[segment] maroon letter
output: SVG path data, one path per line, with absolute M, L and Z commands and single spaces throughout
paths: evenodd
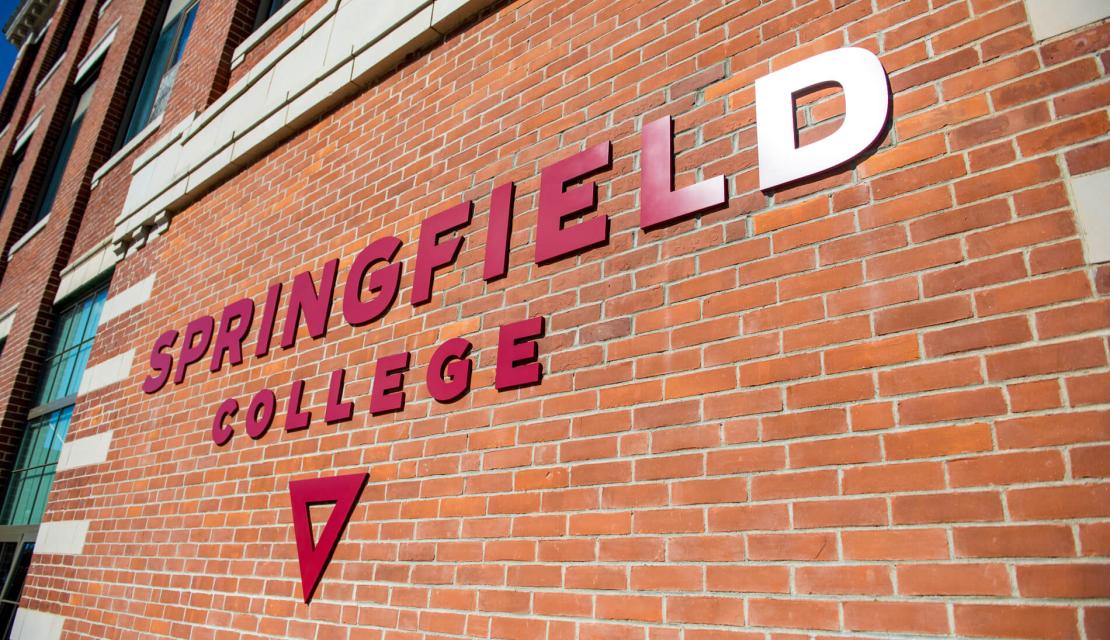
M 225 352 L 229 355 L 229 362 L 232 367 L 239 364 L 243 361 L 242 346 L 253 319 L 254 309 L 254 301 L 248 298 L 244 298 L 228 305 L 223 311 L 219 329 L 214 345 L 213 356 L 210 365 L 210 372 L 218 372 L 222 367 Z M 232 322 L 237 320 L 236 326 L 232 328 Z
M 401 241 L 394 237 L 385 237 L 373 242 L 360 252 L 352 264 L 344 288 L 342 309 L 346 321 L 353 326 L 359 326 L 375 320 L 388 311 L 398 291 L 401 274 L 401 263 L 391 264 L 371 274 L 369 280 L 369 291 L 379 293 L 369 302 L 361 300 L 360 295 L 367 272 L 376 262 L 393 260 L 402 245 Z
M 301 405 L 303 397 L 305 383 L 304 380 L 297 380 L 292 383 L 291 391 L 287 406 L 287 415 L 285 425 L 286 432 L 302 430 L 308 428 L 311 420 L 311 412 L 301 410 Z
M 143 380 L 142 388 L 145 393 L 152 394 L 160 390 L 168 380 L 173 368 L 173 355 L 165 353 L 165 350 L 173 346 L 180 334 L 175 330 L 170 330 L 160 335 L 155 341 L 150 360 L 151 367 L 158 375 L 149 377 Z
M 533 341 L 544 335 L 544 318 L 539 316 L 500 327 L 495 376 L 495 385 L 498 390 L 505 390 L 538 383 L 542 377 L 542 366 L 537 362 L 538 354 L 538 345 Z
M 641 171 L 641 201 L 640 224 L 643 229 L 675 220 L 713 208 L 728 204 L 727 185 L 723 175 L 674 191 L 673 137 L 671 117 L 667 116 L 644 125 L 642 132 Z
M 328 424 L 350 420 L 353 414 L 353 402 L 342 400 L 345 374 L 345 369 L 339 369 L 332 372 L 330 380 L 324 419 Z
M 408 351 L 383 357 L 377 360 L 372 390 L 370 409 L 373 415 L 403 410 L 405 401 L 405 395 L 403 390 L 404 378 L 404 372 L 408 370 L 410 357 Z
M 593 183 L 579 185 L 563 191 L 567 183 L 584 177 L 596 171 L 607 168 L 611 165 L 611 142 L 605 142 L 542 169 L 536 235 L 536 262 L 541 263 L 556 259 L 586 248 L 602 244 L 608 241 L 609 218 L 603 215 L 564 229 L 563 225 L 568 217 L 595 209 L 597 205 L 597 186 Z
M 423 220 L 420 232 L 413 285 L 410 294 L 410 302 L 415 306 L 430 301 L 433 285 L 434 271 L 438 268 L 453 263 L 457 256 L 462 244 L 462 237 L 453 238 L 441 244 L 437 243 L 440 235 L 459 229 L 469 224 L 472 211 L 472 202 L 466 201 Z
M 207 351 L 211 340 L 215 322 L 212 316 L 203 316 L 192 321 L 188 324 L 185 331 L 182 350 L 174 379 L 175 384 L 180 384 L 184 380 L 188 366 L 201 360 Z
M 297 274 L 294 279 L 280 345 L 287 349 L 295 344 L 297 331 L 302 313 L 311 338 L 320 338 L 326 334 L 336 279 L 339 259 L 333 259 L 325 264 L 318 293 L 311 272 L 307 271 Z
M 268 430 L 271 425 L 275 413 L 276 399 L 274 393 L 268 389 L 262 389 L 252 398 L 247 411 L 246 431 L 251 438 L 256 440 L 262 437 Z
M 277 309 L 280 301 L 282 287 L 282 283 L 275 283 L 269 288 L 263 314 L 262 322 L 259 328 L 259 334 L 257 340 L 255 354 L 258 358 L 264 356 L 268 353 L 276 320 Z
M 486 251 L 483 276 L 486 281 L 490 281 L 505 275 L 507 271 L 515 191 L 515 183 L 509 182 L 495 188 L 492 192 L 486 242 Z
M 427 372 L 427 383 L 431 396 L 441 403 L 452 402 L 466 393 L 470 386 L 472 366 L 472 361 L 467 357 L 472 347 L 470 342 L 462 338 L 453 338 L 443 343 L 433 354 Z M 445 376 L 449 376 L 449 381 Z
M 232 417 L 239 411 L 239 403 L 234 399 L 227 399 L 218 408 L 212 427 L 212 438 L 217 446 L 223 446 L 228 442 L 234 433 L 233 428 L 224 424 L 227 417 Z

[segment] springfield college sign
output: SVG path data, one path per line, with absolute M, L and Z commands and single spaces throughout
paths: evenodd
M 403 264 L 395 259 L 403 242 L 390 236 L 371 239 L 340 279 L 338 258 L 328 261 L 319 272 L 307 271 L 296 274 L 288 288 L 280 281 L 269 287 L 258 316 L 255 299 L 243 298 L 228 304 L 218 316 L 199 316 L 182 329 L 168 329 L 155 340 L 149 362 L 153 373 L 142 382 L 144 392 L 154 395 L 168 383 L 181 384 L 190 368 L 207 366 L 212 375 L 242 363 L 246 357 L 266 357 L 280 320 L 280 348 L 293 349 L 302 321 L 313 339 L 325 337 L 333 304 L 339 303 L 345 322 L 356 328 L 381 319 L 393 306 L 399 292 Z M 843 48 L 809 58 L 756 80 L 756 118 L 760 187 L 765 190 L 809 177 L 853 160 L 876 143 L 889 115 L 890 95 L 886 73 L 876 56 L 861 48 Z M 574 221 L 597 208 L 597 187 L 585 179 L 612 166 L 611 142 L 604 142 L 541 169 L 535 241 L 535 262 L 547 263 L 608 243 L 609 220 L 605 215 Z M 304 600 L 309 603 L 369 476 L 361 473 L 290 482 L 290 494 Z M 672 121 L 667 117 L 643 125 L 640 161 L 640 227 L 645 230 L 728 205 L 727 181 L 722 175 L 674 190 Z M 253 440 L 265 438 L 279 409 L 285 413 L 285 431 L 307 430 L 319 415 L 303 404 L 305 380 L 295 380 L 279 399 L 273 390 L 263 388 L 244 404 L 230 397 L 214 408 L 210 434 L 216 446 L 226 445 L 240 428 Z M 426 218 L 421 225 L 408 303 L 419 306 L 430 301 L 436 272 L 453 264 L 465 239 L 451 234 L 462 232 L 470 223 L 474 203 L 467 201 Z M 535 317 L 499 327 L 493 382 L 499 391 L 541 383 L 542 373 L 536 340 L 544 335 L 545 318 Z M 440 403 L 451 403 L 468 393 L 472 374 L 471 341 L 454 337 L 439 345 L 422 375 L 430 396 Z M 842 87 L 846 111 L 841 126 L 826 138 L 798 147 L 794 97 L 827 84 Z M 514 185 L 510 182 L 493 189 L 486 240 L 483 276 L 488 282 L 506 275 L 514 204 Z M 377 359 L 368 408 L 375 416 L 403 410 L 411 353 L 399 352 Z M 330 424 L 352 420 L 355 402 L 344 395 L 345 369 L 332 370 L 322 420 Z M 308 507 L 324 502 L 336 505 L 317 540 L 313 539 Z

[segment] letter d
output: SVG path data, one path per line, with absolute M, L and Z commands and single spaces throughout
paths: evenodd
M 764 190 L 826 171 L 856 157 L 874 143 L 882 130 L 889 112 L 889 91 L 886 72 L 878 58 L 866 49 L 850 47 L 822 53 L 794 64 L 756 80 L 756 114 L 760 188 Z M 795 146 L 796 135 L 794 96 L 807 90 L 828 83 L 838 84 L 842 87 L 845 101 L 845 115 L 840 128 L 827 137 L 800 147 Z

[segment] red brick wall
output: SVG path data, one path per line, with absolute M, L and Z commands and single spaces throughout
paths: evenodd
M 400 640 L 456 637 L 716 640 L 887 635 L 1094 638 L 1110 637 L 1110 514 L 1107 337 L 1110 271 L 1085 264 L 1066 178 L 1106 166 L 1108 25 L 1034 44 L 1021 2 L 624 2 L 512 2 L 436 46 L 177 215 L 168 231 L 117 268 L 120 284 L 158 274 L 152 300 L 98 335 L 93 362 L 136 348 L 138 362 L 128 381 L 83 398 L 73 428 L 76 437 L 111 428 L 115 435 L 107 464 L 58 474 L 46 520 L 93 520 L 81 557 L 37 556 L 22 604 L 69 617 L 68 638 L 362 638 Z M 144 395 L 145 357 L 157 336 L 246 295 L 261 305 L 267 287 L 338 256 L 342 274 L 360 248 L 386 234 L 404 240 L 402 293 L 384 320 L 352 329 L 334 305 L 327 337 L 299 336 L 296 346 L 215 374 L 195 366 L 182 384 Z M 860 45 L 880 54 L 894 90 L 894 124 L 878 151 L 848 168 L 769 194 L 757 191 L 753 80 L 819 50 Z M 613 167 L 593 177 L 612 230 L 607 245 L 539 267 L 532 263 L 540 168 L 606 139 L 613 141 Z M 288 493 L 289 480 L 360 472 L 371 478 L 311 606 L 302 604 Z M 638 228 L 639 134 L 643 121 L 674 115 L 679 186 L 722 173 L 729 178 L 729 209 L 647 232 Z M 466 197 L 476 202 L 457 264 L 439 273 L 432 302 L 415 309 L 407 303 L 420 221 Z M 547 320 L 542 385 L 505 393 L 492 389 L 497 326 L 538 314 Z M 454 335 L 474 342 L 472 392 L 450 406 L 431 401 L 422 378 L 436 345 Z M 490 190 L 509 179 L 518 182 L 509 275 L 488 285 L 481 278 Z M 239 433 L 222 449 L 209 439 L 214 408 L 229 396 L 244 405 L 262 387 L 276 392 L 280 416 L 262 440 Z M 376 358 L 404 350 L 413 351 L 404 412 L 374 417 L 367 411 Z M 322 419 L 329 373 L 342 366 L 355 419 L 327 426 Z M 291 381 L 302 377 L 313 426 L 286 434 L 282 416 Z M 831 127 L 840 106 L 834 94 L 803 102 L 804 138 Z

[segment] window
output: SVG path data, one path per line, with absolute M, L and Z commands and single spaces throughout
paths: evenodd
M 256 28 L 287 5 L 290 0 L 260 0 L 258 12 L 255 23 Z
M 40 386 L 35 398 L 36 406 L 30 410 L 0 516 L 0 637 L 8 637 L 33 551 L 35 539 L 62 446 L 72 415 L 77 392 L 89 356 L 108 288 L 105 284 L 59 312 L 40 380 Z
M 59 185 L 63 176 L 86 111 L 91 101 L 95 86 L 95 76 L 82 87 L 78 88 L 81 92 L 62 137 L 60 146 L 57 148 L 48 178 L 39 197 L 39 200 L 29 224 L 32 227 L 48 215 L 52 209 Z
M 104 286 L 61 312 L 48 355 L 45 361 L 35 407 L 29 413 L 29 420 L 23 436 L 0 517 L 0 525 L 22 525 L 37 524 L 41 519 L 60 449 L 69 425 L 78 388 L 87 363 L 107 290 Z
M 121 145 L 134 137 L 165 110 L 174 83 L 181 58 L 193 24 L 198 6 L 196 0 L 171 0 L 162 28 L 154 45 L 133 106 L 130 120 Z
M 6 171 L 0 181 L 0 217 L 2 217 L 4 210 L 7 206 L 17 173 L 24 157 L 24 153 L 26 145 L 22 146 L 10 157 Z

